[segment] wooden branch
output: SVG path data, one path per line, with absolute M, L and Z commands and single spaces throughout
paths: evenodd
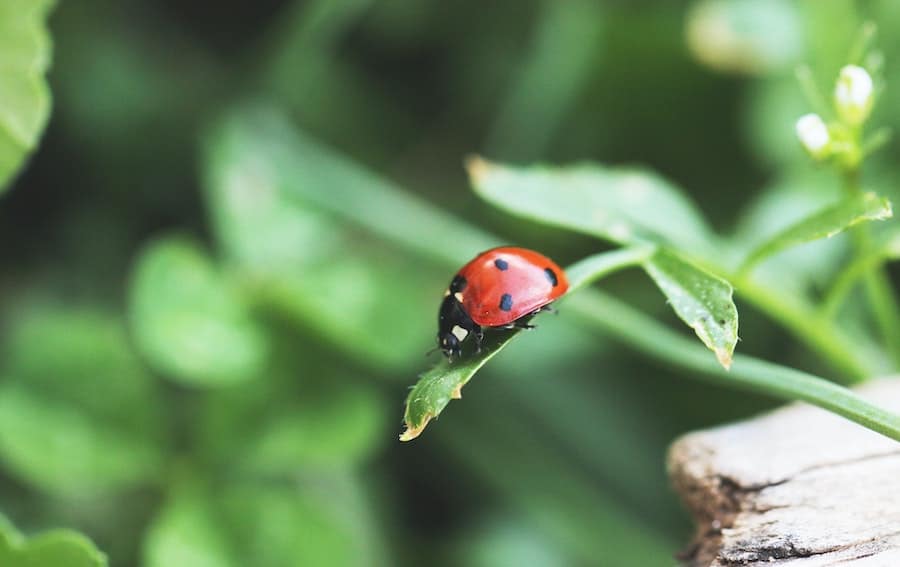
M 861 567 L 900 566 L 900 444 L 822 410 L 803 404 L 795 404 L 763 416 L 736 424 L 688 434 L 672 444 L 668 460 L 669 473 L 675 487 L 697 522 L 696 539 L 682 557 L 688 565 L 721 567 L 730 566 L 776 566 L 807 567 L 833 565 Z M 893 411 L 900 412 L 900 376 L 873 381 L 858 390 L 862 395 Z

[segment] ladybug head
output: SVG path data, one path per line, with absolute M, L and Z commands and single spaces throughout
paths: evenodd
M 452 294 L 448 294 L 443 300 L 439 313 L 437 343 L 443 354 L 450 359 L 461 356 L 462 351 L 462 343 L 475 329 L 475 325 L 471 318 L 465 310 L 461 302 Z
M 451 333 L 438 334 L 438 341 L 439 347 L 443 353 L 448 359 L 452 359 L 461 355 L 461 344 L 458 338 Z

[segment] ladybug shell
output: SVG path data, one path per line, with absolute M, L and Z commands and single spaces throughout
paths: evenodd
M 534 251 L 516 247 L 500 247 L 483 252 L 463 267 L 454 281 L 460 283 L 460 277 L 466 281 L 460 292 L 464 309 L 477 325 L 492 327 L 506 325 L 550 303 L 565 293 L 569 285 L 564 272 L 554 261 Z

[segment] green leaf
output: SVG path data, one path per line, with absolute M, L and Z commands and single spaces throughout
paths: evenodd
M 279 566 L 318 565 L 358 567 L 393 564 L 384 559 L 383 551 L 379 549 L 374 521 L 368 510 L 369 504 L 357 478 L 338 466 L 325 475 L 305 474 L 286 483 L 268 478 L 263 480 L 232 479 L 221 485 L 190 477 L 177 479 L 165 505 L 152 523 L 144 541 L 143 555 L 147 567 L 188 566 L 192 567 Z
M 374 364 L 390 369 L 408 366 L 427 346 L 425 338 L 432 334 L 433 319 L 422 317 L 422 307 L 435 304 L 435 290 L 441 290 L 447 283 L 424 263 L 416 270 L 409 270 L 409 256 L 385 250 L 384 244 L 336 222 L 322 207 L 323 194 L 341 193 L 344 200 L 332 204 L 346 210 L 368 209 L 370 213 L 414 223 L 416 218 L 402 217 L 403 208 L 390 212 L 381 209 L 381 195 L 348 192 L 347 186 L 369 191 L 378 187 L 356 181 L 358 173 L 349 165 L 340 163 L 330 166 L 330 156 L 311 142 L 302 146 L 280 125 L 276 130 L 267 119 L 251 114 L 244 118 L 227 118 L 208 138 L 206 162 L 206 194 L 218 240 L 230 264 L 250 283 L 256 300 L 310 327 L 340 349 L 368 365 Z M 389 338 L 382 330 L 389 326 Z
M 421 376 L 407 398 L 404 418 L 405 430 L 400 437 L 400 441 L 409 441 L 420 435 L 431 419 L 436 418 L 452 399 L 460 399 L 462 388 L 486 362 L 495 356 L 519 334 L 519 329 L 490 331 L 486 334 L 481 353 L 472 355 L 453 362 L 443 359 L 433 368 Z M 655 250 L 647 245 L 594 255 L 565 270 L 570 283 L 569 294 L 608 274 L 645 261 Z
M 104 567 L 108 565 L 106 556 L 85 536 L 71 530 L 59 529 L 46 532 L 30 538 L 24 538 L 4 516 L 0 515 L 0 565 L 12 567 Z
M 290 116 L 282 112 L 257 108 L 245 108 L 226 115 L 207 136 L 206 155 L 208 184 L 273 184 L 287 200 L 340 218 L 344 223 L 365 229 L 367 235 L 376 235 L 424 258 L 444 260 L 455 266 L 468 259 L 472 252 L 503 244 L 497 238 L 473 226 L 466 226 L 456 218 L 434 207 L 431 203 L 408 192 L 293 128 Z M 247 192 L 258 190 L 267 195 L 269 190 L 250 187 Z M 239 182 L 229 181 L 229 176 L 236 176 Z
M 828 172 L 809 171 L 804 169 L 801 173 L 787 175 L 775 181 L 760 192 L 744 207 L 738 223 L 727 244 L 728 250 L 724 256 L 730 269 L 735 273 L 747 257 L 758 245 L 804 219 L 822 207 L 823 199 L 827 202 L 839 200 L 844 190 L 831 175 L 821 175 Z M 818 289 L 829 283 L 847 255 L 847 244 L 841 239 L 820 239 L 804 246 L 786 249 L 754 267 L 753 280 L 780 291 L 790 290 L 799 296 L 812 289 Z
M 803 51 L 803 41 L 804 23 L 795 5 L 777 0 L 757 0 L 750 2 L 739 0 L 700 0 L 693 3 L 687 19 L 687 43 L 696 58 L 702 63 L 718 71 L 746 74 L 766 74 L 796 63 Z
M 131 352 L 123 326 L 111 316 L 101 311 L 84 308 L 56 308 L 41 306 L 15 316 L 9 333 L 6 375 L 0 389 L 0 453 L 8 470 L 26 482 L 45 491 L 64 496 L 82 496 L 115 490 L 156 478 L 162 466 L 165 425 L 158 389 Z
M 503 151 L 504 155 L 525 158 L 540 155 L 558 132 L 560 125 L 596 71 L 597 53 L 600 48 L 606 17 L 606 7 L 598 2 L 552 2 L 541 6 L 533 24 L 534 34 L 529 42 L 530 46 L 517 66 L 517 75 L 500 107 L 488 137 L 486 147 Z
M 849 198 L 839 203 L 827 207 L 790 226 L 756 247 L 748 256 L 743 265 L 743 270 L 747 270 L 755 264 L 765 258 L 789 247 L 824 238 L 829 238 L 861 222 L 875 220 L 884 220 L 892 217 L 892 210 L 890 201 L 873 193 L 866 193 L 860 196 Z
M 378 449 L 379 437 L 386 424 L 386 412 L 375 390 L 370 385 L 350 383 L 345 377 L 330 373 L 309 384 L 309 377 L 299 381 L 293 372 L 281 370 L 264 385 L 251 384 L 216 393 L 209 398 L 200 417 L 200 444 L 209 453 L 216 467 L 237 470 L 241 474 L 290 475 L 301 469 L 328 469 L 359 464 Z
M 263 565 L 271 567 L 292 567 L 300 565 L 318 565 L 364 567 L 370 565 L 388 564 L 374 548 L 373 525 L 365 509 L 365 501 L 358 492 L 357 481 L 336 470 L 328 478 L 312 478 L 308 484 L 300 483 L 285 486 L 233 485 L 220 497 L 220 512 L 227 525 L 229 537 L 239 550 L 240 565 Z
M 17 384 L 25 385 L 36 393 L 67 402 L 104 417 L 131 424 L 138 429 L 149 429 L 159 417 L 155 410 L 144 409 L 148 401 L 156 401 L 159 391 L 156 382 L 149 376 L 133 351 L 124 325 L 116 315 L 102 308 L 89 305 L 65 306 L 46 301 L 27 305 L 18 312 L 12 314 L 4 347 L 5 371 L 12 376 Z
M 203 567 L 235 567 L 239 565 L 227 536 L 218 523 L 218 512 L 207 499 L 208 495 L 202 492 L 200 488 L 191 487 L 178 487 L 150 526 L 145 536 L 143 551 L 145 567 L 163 567 L 180 566 Z
M 152 440 L 146 439 L 141 432 L 123 431 L 75 407 L 45 398 L 17 385 L 0 386 L 0 451 L 9 469 L 25 481 L 46 491 L 66 496 L 81 496 L 114 490 L 155 478 L 161 468 L 161 453 Z
M 409 441 L 419 436 L 431 420 L 438 417 L 452 399 L 461 399 L 461 389 L 475 374 L 483 366 L 518 335 L 520 330 L 499 330 L 486 335 L 481 353 L 452 363 L 443 359 L 433 368 L 420 376 L 418 381 L 407 397 L 404 418 L 405 429 L 400 436 L 400 441 Z
M 194 386 L 216 386 L 232 384 L 253 379 L 263 372 L 268 353 L 267 337 L 252 317 L 242 298 L 217 269 L 198 244 L 186 238 L 173 236 L 152 241 L 143 251 L 137 260 L 131 288 L 130 312 L 137 345 L 152 365 L 172 379 Z
M 430 337 L 435 333 L 433 316 L 423 317 L 423 308 L 435 309 L 437 291 L 446 286 L 446 282 L 437 278 L 422 264 L 419 270 L 410 270 L 408 262 L 401 256 L 365 243 L 354 243 L 349 237 L 344 247 L 329 260 L 305 269 L 285 264 L 279 272 L 262 275 L 258 273 L 251 280 L 255 286 L 247 289 L 262 306 L 270 307 L 309 328 L 315 329 L 322 338 L 360 362 L 372 367 L 387 369 L 406 368 L 430 346 Z
M 35 149 L 50 113 L 51 98 L 45 75 L 51 56 L 51 42 L 45 21 L 48 12 L 53 3 L 46 0 L 40 1 L 0 0 L 0 95 L 0 193 L 6 187 L 22 165 L 27 156 Z
M 644 268 L 664 294 L 676 313 L 687 325 L 693 329 L 704 344 L 714 352 L 720 364 L 726 369 L 730 367 L 737 340 L 738 314 L 732 298 L 733 288 L 728 282 L 695 266 L 669 251 L 660 250 L 644 263 Z
M 473 187 L 480 196 L 496 206 L 517 215 L 537 221 L 581 232 L 622 244 L 646 242 L 667 243 L 687 250 L 707 250 L 713 237 L 697 209 L 678 189 L 655 173 L 637 168 L 617 168 L 586 164 L 563 167 L 511 167 L 493 163 L 478 157 L 468 159 L 467 167 Z

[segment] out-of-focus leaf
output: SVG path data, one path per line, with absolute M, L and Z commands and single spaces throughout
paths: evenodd
M 646 242 L 666 243 L 699 253 L 708 249 L 713 236 L 693 204 L 672 184 L 652 172 L 633 168 L 612 168 L 588 164 L 554 168 L 541 166 L 513 167 L 496 164 L 475 156 L 468 161 L 467 168 L 475 191 L 492 204 L 511 213 L 541 222 L 581 232 L 623 244 Z
M 820 209 L 826 202 L 840 200 L 843 190 L 829 172 L 805 172 L 801 174 L 789 175 L 771 185 L 753 199 L 744 209 L 736 229 L 727 243 L 728 253 L 722 256 L 728 263 L 729 268 L 736 272 L 745 258 L 762 240 L 768 240 Z M 756 266 L 753 273 L 754 280 L 781 290 L 789 290 L 801 297 L 811 287 L 820 287 L 831 281 L 846 255 L 846 243 L 841 239 L 821 239 L 809 243 L 802 247 L 789 248 Z
M 295 151 L 290 140 L 238 121 L 228 121 L 210 137 L 207 154 L 207 196 L 217 235 L 228 257 L 253 285 L 250 289 L 257 301 L 270 305 L 316 329 L 337 346 L 370 365 L 374 363 L 388 368 L 405 367 L 432 342 L 435 317 L 422 317 L 423 307 L 437 309 L 437 300 L 446 283 L 425 265 L 411 271 L 409 256 L 386 252 L 366 235 L 353 232 L 335 222 L 334 218 L 323 211 L 317 199 L 336 191 L 346 191 L 343 173 L 352 180 L 356 173 L 339 168 L 334 180 L 319 181 L 320 162 L 297 166 L 310 156 Z M 354 193 L 342 205 L 346 211 L 355 211 L 366 206 Z M 417 222 L 397 212 L 388 213 L 394 222 Z M 295 187 L 302 189 L 302 197 L 297 199 Z M 371 215 L 387 213 L 372 209 Z
M 793 3 L 776 0 L 702 0 L 695 2 L 688 15 L 686 29 L 688 46 L 699 61 L 716 70 L 749 74 L 761 74 L 780 69 L 797 62 L 803 48 L 803 23 Z
M 97 415 L 131 424 L 135 429 L 150 430 L 159 427 L 158 407 L 148 402 L 157 400 L 159 393 L 155 382 L 147 373 L 131 348 L 124 325 L 107 311 L 89 306 L 65 307 L 60 305 L 35 303 L 12 315 L 4 348 L 5 370 L 15 381 L 46 397 L 66 401 Z
M 70 530 L 59 529 L 46 532 L 30 538 L 25 538 L 4 516 L 0 515 L 0 565 L 11 567 L 106 567 L 108 564 L 106 556 L 84 535 Z
M 796 164 L 806 164 L 810 158 L 798 141 L 794 129 L 797 118 L 810 112 L 810 104 L 805 99 L 794 75 L 780 76 L 754 81 L 747 86 L 745 110 L 739 117 L 747 145 L 759 162 L 773 170 Z
M 369 387 L 342 385 L 343 387 L 327 387 L 321 392 L 306 391 L 305 396 L 296 407 L 282 408 L 268 417 L 258 431 L 259 436 L 250 447 L 246 457 L 250 466 L 265 472 L 297 470 L 301 466 L 332 466 L 338 464 L 355 464 L 373 452 L 379 445 L 378 438 L 387 423 L 383 409 L 374 393 Z
M 172 497 L 154 521 L 144 543 L 144 558 L 148 567 L 190 566 L 205 567 L 226 567 L 257 565 L 270 567 L 308 565 L 361 566 L 383 564 L 381 552 L 375 548 L 373 526 L 358 492 L 357 481 L 340 469 L 333 469 L 327 477 L 305 476 L 300 481 L 285 485 L 274 482 L 233 482 L 219 486 L 184 481 L 174 488 Z
M 9 468 L 24 480 L 49 492 L 73 496 L 113 490 L 128 485 L 154 478 L 161 466 L 159 449 L 141 436 L 141 432 L 126 432 L 86 414 L 78 408 L 53 400 L 45 399 L 18 385 L 4 385 L 0 391 L 0 452 Z
M 518 518 L 504 518 L 484 525 L 472 526 L 462 539 L 461 546 L 464 553 L 457 563 L 471 567 L 496 567 L 502 565 L 527 565 L 531 567 L 562 567 L 573 564 L 558 547 L 546 541 L 542 534 Z
M 199 488 L 179 487 L 154 520 L 145 536 L 143 552 L 145 567 L 167 567 L 180 566 L 203 567 L 236 567 L 240 564 L 234 556 L 233 550 L 227 537 L 220 526 L 217 512 Z
M 510 91 L 493 126 L 487 145 L 491 152 L 497 151 L 516 159 L 532 159 L 539 156 L 558 129 L 560 121 L 590 77 L 596 73 L 597 56 L 605 20 L 605 5 L 589 0 L 575 0 L 563 2 L 550 2 L 542 4 L 531 49 L 525 56 L 518 79 L 512 83 Z
M 353 488 L 345 485 L 338 474 L 329 479 L 310 479 L 308 484 L 304 483 L 288 487 L 245 485 L 234 486 L 225 491 L 220 500 L 222 517 L 228 524 L 230 538 L 239 551 L 240 565 L 264 565 L 270 567 L 292 567 L 300 565 L 320 565 L 358 567 L 379 564 L 382 560 L 371 547 L 368 519 L 359 502 L 348 501 L 346 491 Z
M 687 325 L 693 329 L 704 344 L 714 352 L 718 360 L 726 369 L 730 367 L 737 340 L 738 314 L 732 298 L 733 288 L 728 282 L 680 258 L 673 253 L 665 250 L 660 250 L 644 263 L 644 268 L 661 290 L 676 313 Z
M 22 2 L 18 0 L 0 0 L 0 95 L 0 192 L 4 189 L 27 157 L 37 145 L 50 113 L 51 98 L 45 75 L 50 62 L 52 47 L 45 20 L 53 2 L 48 0 Z
M 304 326 L 314 328 L 333 344 L 367 365 L 389 369 L 409 367 L 411 362 L 421 358 L 423 352 L 433 344 L 436 327 L 436 313 L 441 291 L 447 283 L 435 278 L 428 268 L 411 270 L 409 260 L 371 247 L 367 243 L 348 241 L 342 254 L 315 266 L 307 266 L 304 273 L 281 274 L 259 283 L 257 299 L 302 322 Z
M 206 197 L 216 236 L 227 258 L 255 273 L 272 274 L 299 272 L 308 266 L 323 263 L 342 254 L 342 232 L 327 216 L 285 198 L 275 165 L 270 162 L 264 148 L 242 137 L 240 132 L 225 131 L 221 136 L 212 138 L 207 161 Z
M 242 472 L 269 475 L 291 475 L 302 469 L 328 469 L 336 466 L 357 464 L 377 448 L 380 435 L 386 425 L 385 411 L 371 386 L 350 383 L 335 375 L 311 384 L 287 374 L 263 386 L 253 384 L 215 394 L 208 400 L 206 409 L 201 416 L 201 440 L 217 467 L 228 467 Z
M 469 258 L 473 251 L 483 250 L 503 243 L 475 226 L 467 226 L 451 215 L 443 212 L 424 200 L 415 196 L 292 128 L 290 117 L 280 112 L 258 109 L 243 109 L 225 116 L 207 137 L 206 154 L 207 184 L 229 183 L 227 176 L 247 177 L 254 183 L 273 183 L 287 200 L 328 213 L 389 241 L 395 242 L 411 253 L 418 253 L 417 258 L 436 258 L 457 266 Z
M 488 330 L 482 345 L 482 352 L 478 354 L 464 354 L 463 358 L 453 362 L 443 359 L 434 367 L 422 375 L 407 397 L 404 418 L 405 429 L 400 437 L 400 441 L 409 441 L 420 435 L 431 419 L 437 418 L 452 399 L 460 399 L 462 388 L 486 362 L 500 352 L 521 331 L 513 330 Z M 608 274 L 643 261 L 653 253 L 654 249 L 648 245 L 593 255 L 565 270 L 571 287 L 567 293 L 571 293 Z
M 164 425 L 157 390 L 131 352 L 122 325 L 100 310 L 45 308 L 27 311 L 14 321 L 9 338 L 5 381 L 0 388 L 0 453 L 6 465 L 16 476 L 46 491 L 64 495 L 80 495 L 113 490 L 154 478 L 161 466 Z
M 138 257 L 131 287 L 131 319 L 138 346 L 151 364 L 169 377 L 189 385 L 218 386 L 249 380 L 263 373 L 268 353 L 267 337 L 252 317 L 242 299 L 196 243 L 186 238 L 175 236 L 154 240 Z
M 857 197 L 849 198 L 825 208 L 790 226 L 756 247 L 748 256 L 742 268 L 747 269 L 767 257 L 789 247 L 823 238 L 829 238 L 861 222 L 875 220 L 885 220 L 893 215 L 890 201 L 873 193 L 866 193 Z

